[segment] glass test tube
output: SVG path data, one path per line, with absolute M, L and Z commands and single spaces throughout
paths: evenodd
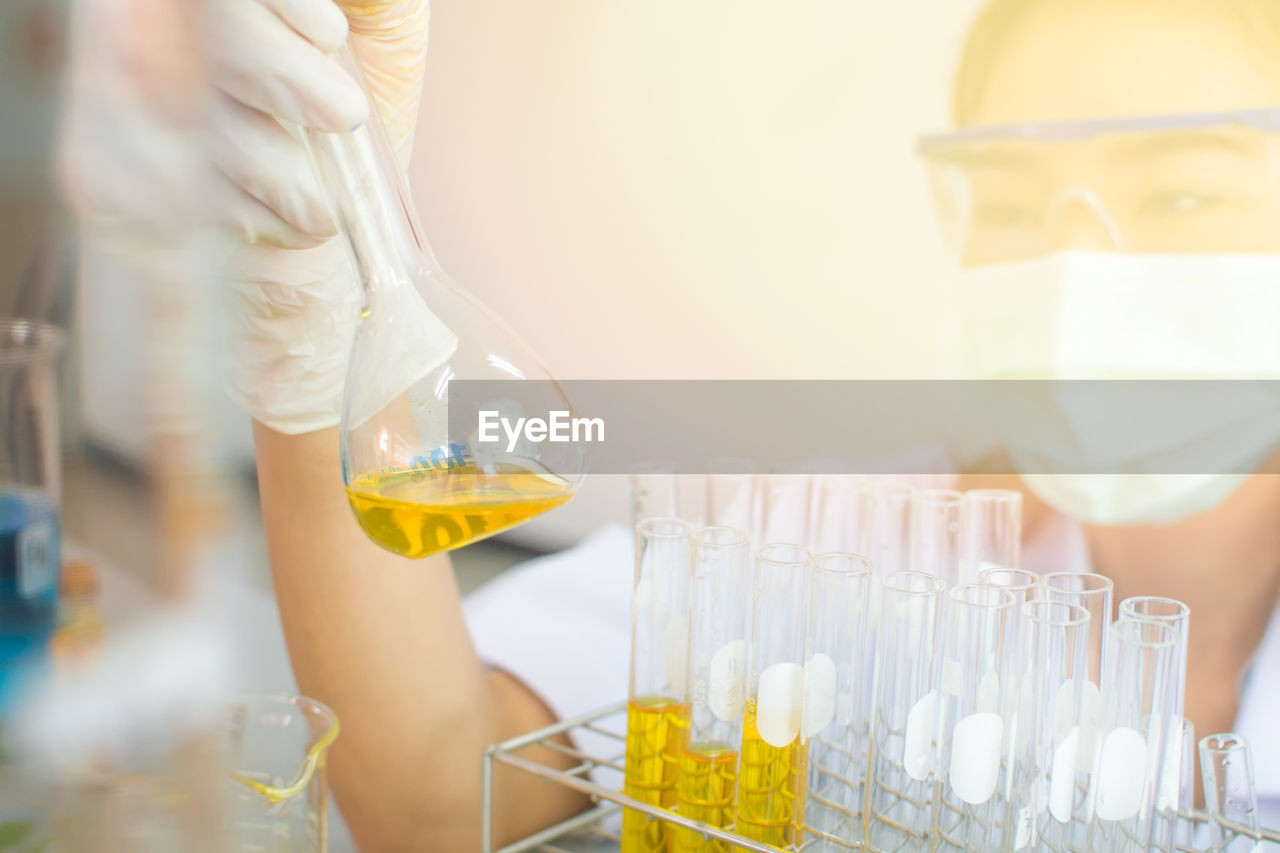
M 677 474 L 675 478 L 676 482 L 676 504 L 679 510 L 679 517 L 693 524 L 696 529 L 711 524 L 708 520 L 709 498 L 708 492 L 709 484 L 707 476 L 702 474 Z
M 1014 568 L 987 567 L 978 572 L 977 582 L 1008 590 L 1014 595 L 1016 607 L 1021 610 L 1025 604 L 1039 597 L 1040 585 L 1040 577 L 1031 571 Z
M 1061 602 L 1038 600 L 1023 604 L 1023 659 L 1022 669 L 1027 686 L 1019 712 L 1018 735 L 1017 753 L 1019 765 L 1018 798 L 1013 820 L 1016 850 L 1031 838 L 1039 839 L 1047 850 L 1080 849 L 1085 828 L 1084 799 L 1094 747 L 1082 740 L 1096 738 L 1094 727 L 1082 725 L 1082 703 L 1089 666 L 1088 648 L 1090 615 L 1082 606 Z
M 1236 734 L 1212 734 L 1200 740 L 1199 751 L 1206 810 L 1209 814 L 1212 850 L 1224 853 L 1250 853 L 1261 848 L 1257 820 L 1257 806 L 1249 745 L 1246 739 Z
M 749 460 L 734 458 L 712 460 L 706 480 L 706 523 L 710 526 L 722 526 L 737 527 L 750 532 L 757 527 L 757 507 L 754 472 L 754 466 Z
M 752 562 L 748 532 L 740 528 L 721 526 L 697 530 L 693 542 L 693 566 L 684 729 L 676 785 L 676 809 L 682 815 L 722 829 L 732 826 L 744 708 L 748 624 L 752 585 Z M 724 842 L 704 838 L 700 833 L 680 827 L 669 827 L 673 853 L 719 853 L 728 849 Z
M 1184 716 L 1181 727 L 1179 798 L 1179 808 L 1193 809 L 1195 805 L 1196 781 L 1198 777 L 1198 743 L 1193 722 Z M 1175 839 L 1176 844 L 1185 847 L 1191 847 L 1195 839 L 1196 826 L 1194 822 L 1180 818 L 1176 820 Z
M 1087 849 L 1101 853 L 1144 853 L 1152 846 L 1158 778 L 1167 744 L 1165 735 L 1174 718 L 1168 705 L 1168 681 L 1175 676 L 1176 630 L 1158 622 L 1118 620 L 1108 634 L 1102 713 L 1099 726 L 1100 744 L 1091 777 L 1086 812 L 1094 817 Z
M 650 518 L 637 524 L 636 565 L 631 607 L 632 619 L 631 656 L 624 777 L 624 793 L 652 806 L 669 807 L 675 803 L 676 772 L 679 755 L 687 657 L 688 593 L 692 567 L 692 526 L 676 518 Z M 638 810 L 623 811 L 622 850 L 626 853 L 658 853 L 667 849 L 666 825 Z
M 1008 632 L 1015 601 L 1012 592 L 984 584 L 964 584 L 949 591 L 946 603 L 943 636 L 938 652 L 941 663 L 939 669 L 936 743 L 938 751 L 937 773 L 933 803 L 933 850 L 996 850 L 1002 846 L 1006 785 L 1001 785 L 1007 732 L 1011 728 L 1017 684 L 1011 658 L 1015 646 Z
M 674 465 L 669 463 L 654 462 L 635 465 L 631 470 L 629 476 L 632 523 L 638 524 L 648 518 L 677 518 L 681 515 L 678 500 L 676 469 Z
M 1056 572 L 1042 575 L 1040 594 L 1046 600 L 1075 604 L 1084 608 L 1090 615 L 1087 655 L 1087 680 L 1082 686 L 1080 717 L 1081 723 L 1079 766 L 1092 776 L 1101 739 L 1099 726 L 1103 702 L 1101 693 L 1104 682 L 1107 644 L 1113 617 L 1113 582 L 1105 576 L 1094 573 Z M 1086 815 L 1091 815 L 1091 809 L 1086 805 Z
M 1187 605 L 1175 599 L 1155 596 L 1136 596 L 1121 600 L 1118 610 L 1120 619 L 1150 620 L 1168 625 L 1177 632 L 1174 678 L 1170 680 L 1168 701 L 1175 725 L 1165 733 L 1167 742 L 1165 762 L 1162 769 L 1157 794 L 1157 842 L 1166 849 L 1171 849 L 1174 843 L 1178 822 L 1177 812 L 1181 795 L 1183 736 L 1182 718 L 1184 709 L 1190 611 Z
M 872 494 L 866 487 L 862 478 L 842 475 L 826 475 L 813 477 L 812 506 L 812 527 L 809 540 L 815 553 L 848 553 L 865 555 L 870 553 Z
M 1010 617 L 1015 624 L 1011 629 L 1013 637 L 1021 637 L 1026 604 L 1038 598 L 1040 593 L 1040 577 L 1034 573 L 1023 569 L 987 567 L 979 571 L 977 577 L 977 583 L 993 586 L 1009 591 L 1014 597 L 1014 609 Z
M 978 572 L 978 583 L 998 587 L 1011 593 L 1014 597 L 1014 606 L 1010 614 L 1011 623 L 1007 630 L 1021 656 L 1015 656 L 1016 669 L 1013 676 L 1017 681 L 1016 705 L 1015 712 L 1018 721 L 1027 720 L 1031 714 L 1031 669 L 1034 665 L 1034 659 L 1025 657 L 1025 648 L 1021 645 L 1025 630 L 1025 605 L 1038 597 L 1040 590 L 1040 576 L 1026 570 L 990 567 Z M 1006 730 L 1005 759 L 1009 767 L 1016 767 L 1017 756 L 1024 751 L 1027 731 L 1025 725 L 1013 725 Z M 1013 801 L 1017 773 L 1006 773 L 1004 795 L 1007 802 Z
M 801 739 L 808 744 L 808 779 L 805 796 L 804 851 L 837 853 L 846 850 L 848 842 L 859 830 L 858 814 L 861 808 L 866 772 L 867 727 L 871 688 L 870 611 L 875 582 L 870 559 L 851 553 L 828 553 L 817 556 L 811 578 L 810 603 Z
M 793 843 L 803 814 L 805 755 L 800 739 L 809 579 L 812 563 L 811 553 L 798 545 L 766 544 L 757 553 L 754 573 L 751 639 L 748 656 L 748 685 L 739 768 L 738 796 L 736 806 L 736 832 L 751 840 L 782 847 Z
M 1097 688 L 1103 684 L 1104 652 L 1113 617 L 1113 583 L 1108 577 L 1093 573 L 1057 572 L 1043 575 L 1041 579 L 1041 596 L 1047 600 L 1071 603 L 1084 607 L 1091 615 L 1089 648 L 1090 660 L 1089 679 Z
M 977 489 L 964 492 L 961 571 L 960 583 L 972 583 L 978 580 L 979 573 L 988 568 L 1017 569 L 1020 564 L 1022 494 L 1014 490 L 996 489 Z
M 916 492 L 913 502 L 911 564 L 912 571 L 929 573 L 941 579 L 949 588 L 958 582 L 960 572 L 962 517 L 964 502 L 963 493 L 946 489 L 927 489 Z
M 943 582 L 935 576 L 916 572 L 897 572 L 883 578 L 880 595 L 873 708 L 872 712 L 867 801 L 864 810 L 862 844 L 868 851 L 922 851 L 928 848 L 933 770 L 932 741 L 937 708 L 934 655 Z
M 870 555 L 877 575 L 882 577 L 895 572 L 910 569 L 912 538 L 912 520 L 915 489 L 911 484 L 904 481 L 890 479 L 873 481 L 867 486 L 872 504 L 871 541 Z
M 760 530 L 753 540 L 762 543 L 794 543 L 809 548 L 811 497 L 811 479 L 808 475 L 788 474 L 769 474 L 756 477 L 756 487 L 760 494 L 761 508 Z

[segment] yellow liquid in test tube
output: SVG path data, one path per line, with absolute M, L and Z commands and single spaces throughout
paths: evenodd
M 368 537 L 387 550 L 415 559 L 450 550 L 498 533 L 567 502 L 574 492 L 567 482 L 555 476 L 503 463 L 492 473 L 482 472 L 469 464 L 445 470 L 402 469 L 362 477 L 347 487 L 348 499 L 359 524 Z
M 631 701 L 628 706 L 624 784 L 624 794 L 650 805 L 669 808 L 676 803 L 676 781 L 682 730 L 682 704 L 668 697 L 645 697 Z M 633 810 L 624 810 L 620 853 L 665 853 L 670 829 L 668 825 L 644 813 Z
M 803 797 L 805 773 L 805 751 L 798 740 L 780 749 L 765 742 L 757 732 L 754 702 L 748 702 L 746 711 L 739 774 L 736 815 L 736 832 L 748 839 L 781 847 L 792 845 L 798 834 L 798 817 L 803 815 Z
M 718 828 L 729 828 L 733 822 L 737 775 L 738 752 L 725 743 L 703 743 L 692 745 L 682 752 L 679 762 L 676 789 L 677 812 L 681 815 Z M 682 827 L 672 826 L 670 830 L 672 842 L 671 853 L 727 853 L 731 849 L 727 842 L 704 838 L 700 833 Z

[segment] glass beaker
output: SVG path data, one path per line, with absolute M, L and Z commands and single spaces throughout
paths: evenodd
M 339 721 L 332 710 L 315 700 L 281 693 L 246 694 L 226 711 L 223 748 L 230 779 L 227 834 L 233 850 L 269 853 L 324 853 L 327 847 L 327 751 L 339 734 Z
M 54 328 L 23 320 L 0 319 L 0 468 L 0 723 L 24 684 L 46 666 L 57 619 L 57 595 L 60 571 L 60 525 L 59 516 L 60 464 L 56 368 L 65 336 Z
M 388 143 L 375 110 L 368 121 L 352 133 L 312 133 L 306 136 L 339 231 L 348 246 L 356 274 L 364 287 L 364 301 L 347 377 L 341 433 L 344 481 L 354 514 L 367 535 L 385 549 L 414 559 L 449 550 L 498 533 L 570 500 L 585 470 L 584 443 L 603 439 L 603 422 L 576 416 L 558 384 L 531 350 L 503 321 L 451 281 L 437 263 L 423 235 L 401 167 Z M 369 87 L 348 49 L 339 58 L 369 94 Z

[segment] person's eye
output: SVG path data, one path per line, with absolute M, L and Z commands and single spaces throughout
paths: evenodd
M 1215 206 L 1223 201 L 1220 196 L 1192 191 L 1169 190 L 1149 194 L 1141 202 L 1138 209 L 1139 216 L 1162 217 L 1170 217 L 1183 216 L 1200 212 Z

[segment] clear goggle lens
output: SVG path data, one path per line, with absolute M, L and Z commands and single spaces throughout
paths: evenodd
M 1280 154 L 1280 109 L 1247 112 L 1063 122 L 976 128 L 922 138 L 918 149 L 927 163 L 945 233 L 968 266 L 1027 259 L 1070 248 L 1150 253 L 1274 252 L 1280 236 L 1280 206 L 1276 202 Z

